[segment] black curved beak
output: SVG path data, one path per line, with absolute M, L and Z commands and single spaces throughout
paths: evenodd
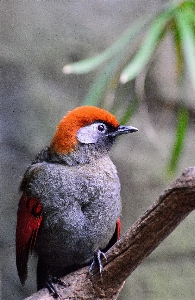
M 114 131 L 109 133 L 109 137 L 110 136 L 114 137 L 122 134 L 126 134 L 134 132 L 139 131 L 137 128 L 130 126 L 125 126 L 119 125 L 117 129 Z

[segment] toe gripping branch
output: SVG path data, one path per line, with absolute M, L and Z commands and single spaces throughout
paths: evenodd
M 58 299 L 56 298 L 61 298 L 60 294 L 57 291 L 54 285 L 54 283 L 58 283 L 60 285 L 64 285 L 63 280 L 62 282 L 59 278 L 55 277 L 51 277 L 47 278 L 47 279 L 45 283 L 45 287 L 47 287 L 47 288 L 53 297 L 53 298 Z
M 99 272 L 102 278 L 103 267 L 102 264 L 102 258 L 106 260 L 107 260 L 107 258 L 104 252 L 103 252 L 99 249 L 94 252 L 94 256 L 93 260 L 89 269 L 89 274 L 92 275 L 93 275 L 93 270 L 96 264 L 98 266 Z
M 90 266 L 89 271 L 89 275 L 92 276 L 93 276 L 93 271 L 96 266 L 97 266 L 101 277 L 102 278 L 103 269 L 102 260 L 103 259 L 107 260 L 107 258 L 104 252 L 103 252 L 99 249 L 97 249 L 94 253 L 94 257 Z M 45 282 L 45 286 L 49 291 L 54 298 L 56 299 L 61 297 L 57 291 L 54 285 L 54 283 L 57 283 L 61 285 L 64 285 L 64 283 L 58 278 L 52 276 L 48 276 L 46 281 Z

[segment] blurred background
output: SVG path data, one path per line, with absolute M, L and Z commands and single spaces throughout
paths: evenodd
M 82 104 L 97 74 L 96 70 L 82 75 L 76 74 L 65 75 L 62 71 L 64 65 L 94 56 L 109 47 L 138 18 L 144 19 L 149 14 L 154 13 L 168 1 L 156 0 L 101 0 L 45 1 L 1 1 L 0 21 L 1 25 L 0 49 L 1 68 L 0 79 L 1 106 L 0 110 L 1 134 L 0 160 L 1 164 L 1 228 L 0 232 L 1 284 L 3 300 L 19 300 L 31 295 L 36 289 L 36 257 L 31 257 L 29 265 L 29 275 L 26 285 L 22 287 L 18 278 L 15 262 L 15 231 L 18 203 L 20 196 L 18 188 L 24 172 L 37 153 L 49 143 L 60 119 L 70 110 Z M 120 139 L 110 155 L 117 167 L 121 181 L 123 206 L 122 231 L 125 232 L 136 220 L 158 197 L 172 180 L 181 174 L 186 167 L 194 165 L 194 150 L 195 144 L 194 131 L 195 93 L 187 77 L 185 84 L 185 105 L 189 113 L 189 125 L 185 134 L 185 140 L 177 166 L 170 176 L 166 170 L 174 145 L 177 122 L 178 98 L 177 75 L 175 64 L 174 48 L 171 36 L 168 34 L 162 39 L 145 78 L 145 72 L 135 81 L 117 85 L 117 91 L 114 96 L 119 109 L 115 109 L 116 117 L 121 117 L 121 107 L 126 107 L 134 98 L 136 89 L 141 95 L 141 99 L 127 123 L 140 129 L 138 133 Z M 195 216 L 192 212 L 189 217 L 134 271 L 127 281 L 119 299 L 180 300 L 195 298 Z M 113 106 L 107 101 L 104 106 L 108 109 Z M 141 87 L 144 79 L 144 93 Z

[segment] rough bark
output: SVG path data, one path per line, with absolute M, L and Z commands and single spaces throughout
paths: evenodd
M 94 270 L 92 278 L 88 274 L 88 267 L 83 268 L 75 272 L 68 275 L 63 278 L 64 286 L 55 285 L 60 294 L 62 299 L 117 299 L 119 293 L 122 288 L 124 281 L 150 253 L 170 234 L 189 213 L 195 209 L 195 167 L 190 167 L 185 170 L 183 174 L 166 189 L 159 198 L 132 226 L 110 250 L 106 253 L 107 261 L 104 261 L 104 270 L 102 279 L 100 276 L 98 270 Z M 46 288 L 25 299 L 27 300 L 54 299 L 48 292 Z

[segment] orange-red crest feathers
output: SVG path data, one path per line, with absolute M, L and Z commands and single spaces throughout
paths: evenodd
M 55 134 L 51 142 L 52 149 L 61 154 L 65 154 L 74 150 L 78 142 L 76 138 L 77 131 L 82 127 L 86 126 L 96 121 L 102 121 L 109 124 L 115 128 L 119 126 L 119 124 L 115 116 L 108 112 L 100 108 L 92 106 L 82 106 L 76 108 L 73 110 L 68 112 L 66 116 L 61 120 L 58 126 Z

